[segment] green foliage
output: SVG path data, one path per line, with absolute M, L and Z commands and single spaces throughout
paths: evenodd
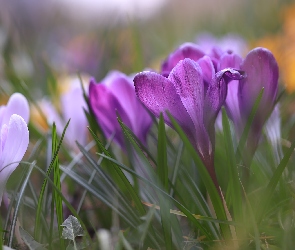
M 47 176 L 49 177 L 52 170 L 53 169 L 58 170 L 58 153 L 60 149 L 63 138 L 70 121 L 68 121 L 62 135 L 60 142 L 57 145 L 57 140 L 55 124 L 53 127 L 52 148 L 53 157 L 47 171 Z M 35 223 L 35 227 L 34 234 L 36 239 L 40 239 L 40 223 L 41 213 L 42 211 L 46 188 L 48 180 L 49 179 L 45 178 L 40 192 L 37 210 Z M 60 196 L 56 197 L 56 201 L 58 202 L 56 213 L 57 212 L 58 221 L 59 219 L 60 221 L 60 216 L 62 216 L 62 209 L 60 200 Z M 58 184 L 59 182 L 59 173 L 55 172 L 54 177 L 54 182 L 56 186 L 57 184 L 57 190 L 61 190 L 60 184 Z M 61 224 L 63 220 L 62 220 L 60 224 Z M 61 236 L 61 231 L 60 234 Z
M 58 225 L 61 225 L 63 222 L 63 212 L 62 199 L 54 190 L 53 192 L 52 207 L 52 211 L 56 210 L 56 216 Z M 58 156 L 54 158 L 53 167 L 53 174 L 54 184 L 56 188 L 60 191 L 61 191 L 60 173 L 59 164 L 59 160 Z M 58 149 L 58 144 L 56 128 L 55 122 L 53 125 L 52 132 L 52 152 L 58 152 L 59 148 Z M 63 232 L 59 226 L 58 229 L 59 236 L 60 242 L 60 246 L 62 250 L 64 247 L 64 242 L 62 239 L 62 232 Z M 64 134 L 69 123 L 70 121 L 69 120 L 64 130 Z M 53 218 L 50 220 L 53 221 Z

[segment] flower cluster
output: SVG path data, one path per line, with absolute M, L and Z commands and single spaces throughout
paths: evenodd
M 223 51 L 215 47 L 207 54 L 197 44 L 187 43 L 182 45 L 169 55 L 162 65 L 161 74 L 147 71 L 135 75 L 134 82 L 137 96 L 146 107 L 157 117 L 163 113 L 166 124 L 171 125 L 169 118 L 166 113 L 167 110 L 178 122 L 196 150 L 211 175 L 212 179 L 216 179 L 214 171 L 214 146 L 215 142 L 214 123 L 221 106 L 225 105 L 228 115 L 232 120 L 239 135 L 241 134 L 260 91 L 264 88 L 264 93 L 252 126 L 248 142 L 249 147 L 255 149 L 263 126 L 274 107 L 278 85 L 278 67 L 275 59 L 271 52 L 263 48 L 257 48 L 249 52 L 244 59 L 231 51 Z
M 247 143 L 248 149 L 254 153 L 264 124 L 270 115 L 274 107 L 278 86 L 278 68 L 275 58 L 269 50 L 262 48 L 256 48 L 249 52 L 244 59 L 238 54 L 228 49 L 224 49 L 214 45 L 205 47 L 192 43 L 185 43 L 179 47 L 164 60 L 160 73 L 146 71 L 136 74 L 134 78 L 135 96 L 131 78 L 119 72 L 112 72 L 98 84 L 92 79 L 89 86 L 89 104 L 106 137 L 110 137 L 114 133 L 116 142 L 124 149 L 124 140 L 121 129 L 117 121 L 118 115 L 142 142 L 146 144 L 146 136 L 151 124 L 151 118 L 138 100 L 158 118 L 162 112 L 165 122 L 172 127 L 167 111 L 169 112 L 180 125 L 184 131 L 207 168 L 213 180 L 217 186 L 217 179 L 215 175 L 214 162 L 215 132 L 214 124 L 221 107 L 225 106 L 229 118 L 233 121 L 238 137 L 243 131 L 255 102 L 260 92 L 264 88 L 264 93 L 252 125 Z

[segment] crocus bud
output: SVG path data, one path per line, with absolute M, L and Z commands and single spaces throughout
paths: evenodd
M 274 57 L 270 51 L 264 48 L 256 48 L 249 52 L 245 59 L 243 61 L 240 68 L 246 73 L 247 77 L 240 81 L 239 85 L 238 94 L 240 117 L 242 126 L 238 130 L 243 130 L 249 116 L 256 100 L 262 88 L 264 88 L 264 92 L 256 114 L 252 124 L 251 131 L 249 137 L 248 143 L 251 148 L 256 148 L 264 124 L 274 108 L 276 98 L 278 89 L 278 80 L 279 72 L 277 63 Z

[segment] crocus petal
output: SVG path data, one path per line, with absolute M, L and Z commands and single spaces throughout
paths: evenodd
M 129 118 L 127 114 L 115 96 L 108 89 L 105 85 L 101 84 L 96 84 L 94 80 L 95 79 L 91 79 L 89 87 L 89 103 L 92 110 L 98 122 L 102 128 L 104 132 L 106 137 L 110 137 L 115 131 L 115 139 L 123 148 L 124 140 L 120 125 L 117 121 L 117 112 L 122 120 L 130 129 L 131 127 L 131 123 Z
M 203 80 L 201 67 L 197 63 L 190 59 L 186 58 L 178 63 L 176 67 L 174 67 L 169 76 L 168 79 L 172 81 L 176 90 L 176 91 L 180 98 L 182 103 L 194 124 L 195 128 L 197 148 L 202 157 L 206 157 L 207 153 L 211 154 L 212 148 L 207 131 L 204 125 L 204 84 Z
M 239 69 L 241 65 L 243 60 L 242 59 L 239 55 L 232 53 L 224 53 L 220 59 L 218 63 L 218 71 L 219 71 L 226 68 L 232 68 Z
M 118 71 L 111 71 L 103 80 L 100 84 L 107 86 L 108 90 L 112 93 L 117 100 L 123 100 L 119 103 L 128 115 L 129 118 L 132 125 L 131 129 L 136 126 L 139 113 L 137 112 L 131 112 L 131 110 L 135 110 L 137 105 L 139 104 L 139 103 L 136 97 L 134 87 L 132 81 L 129 77 L 122 73 Z
M 115 97 L 119 100 L 122 107 L 128 115 L 130 122 L 130 128 L 140 141 L 144 144 L 146 144 L 146 136 L 149 129 L 152 123 L 152 120 L 150 116 L 143 106 L 139 101 L 135 93 L 135 89 L 133 83 L 133 76 L 128 76 L 118 71 L 111 71 L 107 76 L 100 84 L 105 84 Z
M 58 134 L 61 135 L 63 131 L 65 124 L 65 123 L 61 118 L 59 114 L 51 102 L 47 99 L 42 99 L 39 105 L 44 112 L 45 115 L 47 119 L 47 123 L 51 125 L 53 124 L 53 122 L 55 123 L 57 131 Z
M 278 66 L 276 61 L 274 57 L 270 51 L 266 49 L 262 48 L 256 48 L 249 52 L 242 64 L 240 69 L 247 73 L 247 77 L 240 82 L 239 89 L 239 97 L 240 101 L 239 104 L 241 112 L 244 116 L 246 120 L 252 109 L 256 99 L 263 87 L 264 91 L 260 106 L 257 112 L 257 123 L 263 124 L 273 107 L 274 102 L 277 94 L 278 86 Z
M 196 61 L 205 55 L 205 54 L 200 47 L 195 44 L 191 43 L 184 43 L 179 47 L 172 53 L 169 56 L 163 63 L 162 66 L 162 71 L 161 71 L 163 75 L 168 76 L 169 72 L 176 66 L 179 61 L 185 59 L 185 58 L 189 58 L 195 61 Z
M 176 120 L 180 125 L 189 138 L 195 138 L 193 131 L 195 130 L 193 122 L 191 118 L 184 107 L 180 99 L 172 82 L 168 79 L 156 73 L 152 72 L 141 72 L 135 76 L 134 81 L 135 88 L 136 94 L 140 101 L 158 118 L 162 112 L 165 121 L 169 126 L 173 126 L 172 125 L 169 118 L 166 113 L 167 110 Z
M 281 159 L 282 159 L 283 155 L 281 144 L 281 124 L 280 111 L 279 104 L 277 104 L 271 114 L 267 121 L 266 121 L 264 129 L 265 129 L 265 134 L 267 138 L 271 144 L 273 149 L 276 161 L 278 165 Z
M 0 139 L 0 160 L 1 158 L 1 157 L 5 144 L 7 138 L 8 126 L 9 125 L 3 124 L 1 128 Z
M 226 102 L 225 103 L 225 107 L 228 115 L 230 119 L 236 123 L 236 126 L 240 126 L 239 121 L 240 123 L 241 118 L 240 114 L 239 105 L 238 91 L 239 81 L 237 80 L 232 80 L 228 85 Z M 225 53 L 221 58 L 218 66 L 219 70 L 226 68 L 232 67 L 233 68 L 239 69 L 242 62 L 242 58 L 239 56 L 233 53 L 229 54 L 230 53 Z
M 1 141 L 3 149 L 1 156 L 0 163 L 0 204 L 1 206 L 2 197 L 6 183 L 9 177 L 19 164 L 18 162 L 21 161 L 27 149 L 29 142 L 29 133 L 26 122 L 24 120 L 21 116 L 14 114 L 11 117 L 6 131 L 1 131 Z
M 203 117 L 204 93 L 204 87 L 202 73 L 200 66 L 190 59 L 184 59 L 177 64 L 177 66 L 173 69 L 168 78 L 174 85 L 175 89 L 181 100 L 184 107 L 191 118 L 195 125 L 202 123 L 203 121 L 198 118 Z
M 0 105 L 0 126 L 5 123 L 2 122 L 3 120 L 6 108 L 5 104 L 4 106 L 3 104 L 1 107 Z
M 66 140 L 69 145 L 76 145 L 75 143 L 76 139 L 81 145 L 85 145 L 87 140 L 87 123 L 88 125 L 87 119 L 84 113 L 84 110 L 87 110 L 86 104 L 83 95 L 81 87 L 80 86 L 70 90 L 70 91 L 66 93 L 61 96 L 61 105 L 64 118 L 64 125 L 70 118 L 71 120 L 66 132 L 65 137 Z
M 21 116 L 27 124 L 28 120 L 29 122 L 29 117 L 30 113 L 28 101 L 27 100 L 22 94 L 18 93 L 14 93 L 10 98 L 5 108 L 4 114 L 1 121 L 1 124 L 8 124 L 9 121 L 12 114 L 17 114 Z
M 244 79 L 244 74 L 242 71 L 231 69 L 233 68 L 227 68 L 216 73 L 215 76 L 212 80 L 206 94 L 204 111 L 205 115 L 205 126 L 211 127 L 210 126 L 212 125 L 209 124 L 214 124 L 215 118 L 216 120 L 217 115 L 225 101 L 227 94 L 227 87 L 228 83 L 232 80 L 239 80 Z
M 212 61 L 210 57 L 209 56 L 205 56 L 203 57 L 197 61 L 202 70 L 203 77 L 205 89 L 205 94 L 211 81 L 214 77 L 215 73 L 215 69 Z

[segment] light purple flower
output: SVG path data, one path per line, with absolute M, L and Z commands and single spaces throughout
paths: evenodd
M 268 140 L 271 144 L 273 151 L 275 160 L 278 165 L 283 157 L 283 154 L 281 142 L 281 124 L 280 109 L 280 105 L 276 104 L 273 111 L 268 119 L 265 124 L 264 131 L 265 129 L 265 134 Z
M 11 174 L 16 168 L 19 164 L 23 157 L 27 149 L 29 142 L 29 133 L 27 125 L 29 118 L 29 107 L 28 103 L 26 99 L 23 95 L 19 93 L 14 93 L 10 98 L 6 106 L 0 106 L 0 126 L 1 130 L 0 139 L 0 206 L 2 201 L 2 198 L 7 181 Z
M 214 36 L 210 33 L 202 33 L 197 36 L 195 41 L 201 48 L 204 52 L 205 54 L 214 56 L 218 58 L 225 52 L 236 53 L 234 54 L 243 55 L 248 49 L 248 47 L 246 42 L 242 37 L 237 34 L 230 33 L 218 38 Z
M 210 58 L 206 56 L 196 62 L 188 58 L 180 61 L 172 70 L 167 78 L 162 75 L 152 72 L 143 72 L 136 75 L 134 79 L 136 94 L 143 104 L 157 117 L 162 113 L 167 124 L 171 126 L 170 120 L 166 113 L 167 110 L 176 120 L 182 128 L 203 161 L 216 185 L 217 182 L 214 167 L 214 156 L 215 136 L 214 125 L 216 117 L 225 100 L 227 93 L 227 84 L 230 80 L 234 79 L 238 80 L 243 78 L 242 72 L 229 68 L 216 72 L 212 62 Z
M 68 86 L 64 86 L 66 90 L 61 93 L 60 98 L 60 113 L 56 108 L 52 103 L 52 102 L 46 99 L 43 99 L 40 104 L 41 109 L 43 110 L 47 118 L 47 122 L 51 125 L 55 121 L 57 132 L 60 136 L 63 131 L 68 120 L 71 119 L 70 123 L 66 131 L 65 136 L 65 140 L 66 144 L 74 150 L 78 150 L 75 141 L 78 141 L 82 146 L 86 145 L 87 141 L 87 126 L 88 124 L 87 119 L 84 113 L 84 109 L 87 110 L 87 106 L 83 96 L 83 92 L 81 86 L 80 79 L 77 77 L 70 77 L 61 82 L 60 84 L 64 84 Z M 83 82 L 87 79 L 89 78 L 85 78 Z
M 146 137 L 152 123 L 152 119 L 135 95 L 134 87 L 131 78 L 120 72 L 116 71 L 111 71 L 98 85 L 93 78 L 89 86 L 89 103 L 98 123 L 103 131 L 106 137 L 110 137 L 115 132 L 114 140 L 124 149 L 124 139 L 121 128 L 117 120 L 117 114 L 119 115 L 124 124 L 128 126 L 142 143 L 146 145 Z

